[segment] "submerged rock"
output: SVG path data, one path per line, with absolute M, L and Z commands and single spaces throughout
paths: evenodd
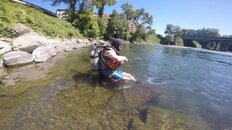
M 109 101 L 108 107 L 112 108 L 110 109 L 123 110 L 130 110 L 138 107 L 142 105 L 150 100 L 154 98 L 158 98 L 162 93 L 161 89 L 153 87 L 147 86 L 143 86 L 139 87 L 134 87 L 130 88 L 120 91 L 113 96 Z
M 32 55 L 26 52 L 20 51 L 14 51 L 7 53 L 3 55 L 3 65 L 6 66 L 15 66 L 28 64 L 33 62 L 33 60 Z
M 130 129 L 137 130 L 144 129 L 151 130 L 155 129 L 159 130 L 188 130 L 190 129 L 188 125 L 187 119 L 181 114 L 156 107 L 152 106 L 150 106 L 141 110 L 139 115 L 132 118 L 129 127 Z

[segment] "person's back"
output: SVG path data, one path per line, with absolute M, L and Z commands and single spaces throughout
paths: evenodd
M 100 59 L 102 63 L 104 69 L 101 69 L 101 74 L 106 77 L 110 78 L 115 81 L 124 80 L 128 81 L 129 80 L 134 80 L 135 82 L 135 79 L 131 74 L 124 72 L 118 68 L 120 67 L 120 66 L 128 61 L 128 59 L 124 56 L 120 56 L 119 53 L 120 53 L 119 51 L 123 48 L 124 42 L 122 40 L 118 39 L 114 40 L 111 45 L 113 46 L 112 47 L 111 49 L 110 47 L 104 50 L 100 55 Z

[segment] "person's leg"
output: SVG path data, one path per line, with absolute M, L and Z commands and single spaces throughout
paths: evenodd
M 110 76 L 109 74 L 109 78 L 110 78 L 114 81 L 119 81 L 124 79 L 124 77 L 121 72 L 122 71 L 115 70 L 117 71 L 114 71 Z
M 132 81 L 130 80 L 136 81 L 136 79 L 130 74 L 122 71 L 122 70 L 119 69 L 117 70 L 110 75 L 109 77 L 114 81 L 118 81 L 122 80 L 127 81 Z

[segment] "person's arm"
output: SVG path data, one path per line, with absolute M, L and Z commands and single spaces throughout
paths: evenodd
M 105 52 L 105 56 L 109 56 L 108 57 L 113 59 L 121 63 L 124 63 L 128 61 L 128 59 L 124 56 L 118 56 L 114 51 L 110 50 L 109 50 Z

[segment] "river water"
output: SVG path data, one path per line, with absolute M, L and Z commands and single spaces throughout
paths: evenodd
M 124 48 L 121 55 L 125 55 L 129 59 L 128 63 L 121 67 L 122 70 L 129 72 L 137 78 L 138 82 L 122 83 L 114 83 L 104 80 L 100 80 L 91 75 L 88 54 L 90 48 L 86 48 L 62 55 L 46 63 L 40 64 L 1 70 L 0 79 L 0 129 L 100 129 L 160 129 L 164 130 L 168 129 L 172 130 L 176 129 L 197 130 L 232 130 L 232 73 L 232 56 L 228 54 L 199 50 L 188 48 L 180 48 L 164 46 L 144 45 L 131 45 Z

